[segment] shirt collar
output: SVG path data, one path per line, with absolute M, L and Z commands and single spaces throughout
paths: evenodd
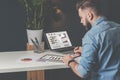
M 107 19 L 106 17 L 102 17 L 98 18 L 92 26 L 93 27 L 97 25 L 101 22 Z

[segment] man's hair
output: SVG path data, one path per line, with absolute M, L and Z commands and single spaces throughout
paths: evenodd
M 82 9 L 83 10 L 89 8 L 93 9 L 96 15 L 102 15 L 102 13 L 101 9 L 102 11 L 101 6 L 101 2 L 100 1 L 102 0 L 81 0 L 83 1 L 79 1 L 76 5 L 76 8 L 77 10 Z

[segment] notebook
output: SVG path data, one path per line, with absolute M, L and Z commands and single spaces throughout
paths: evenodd
M 46 39 L 47 42 L 50 49 L 51 50 L 59 52 L 72 51 L 74 47 L 73 46 L 68 35 L 67 31 L 56 31 L 58 32 L 53 32 L 45 33 Z

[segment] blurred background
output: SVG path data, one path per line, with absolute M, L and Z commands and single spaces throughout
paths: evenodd
M 17 1 L 19 0 L 0 0 L 0 50 L 1 52 L 8 51 L 15 51 L 26 50 L 27 39 L 25 25 L 25 12 L 23 6 Z M 46 4 L 46 24 L 44 28 L 44 31 L 47 32 L 64 30 L 68 31 L 68 35 L 69 35 L 72 42 L 74 46 L 82 45 L 81 44 L 81 42 L 82 38 L 86 32 L 86 31 L 80 22 L 80 19 L 77 13 L 76 6 L 75 6 L 77 1 L 80 1 L 78 0 L 47 0 L 50 2 Z M 114 21 L 120 23 L 120 8 L 119 10 L 120 4 L 120 0 L 101 0 L 103 12 L 108 18 L 109 19 Z M 69 69 L 62 69 L 58 70 L 46 70 L 46 80 L 78 80 L 79 78 Z M 18 72 L 16 73 L 0 73 L 0 80 L 26 80 L 26 72 Z M 46 47 L 47 49 L 47 44 Z M 67 73 L 67 78 L 66 76 Z M 44 41 L 44 38 L 43 39 Z

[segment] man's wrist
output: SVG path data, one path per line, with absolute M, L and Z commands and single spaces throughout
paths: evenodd
M 75 62 L 75 61 L 74 59 L 68 61 L 68 65 L 69 67 L 71 62 Z

